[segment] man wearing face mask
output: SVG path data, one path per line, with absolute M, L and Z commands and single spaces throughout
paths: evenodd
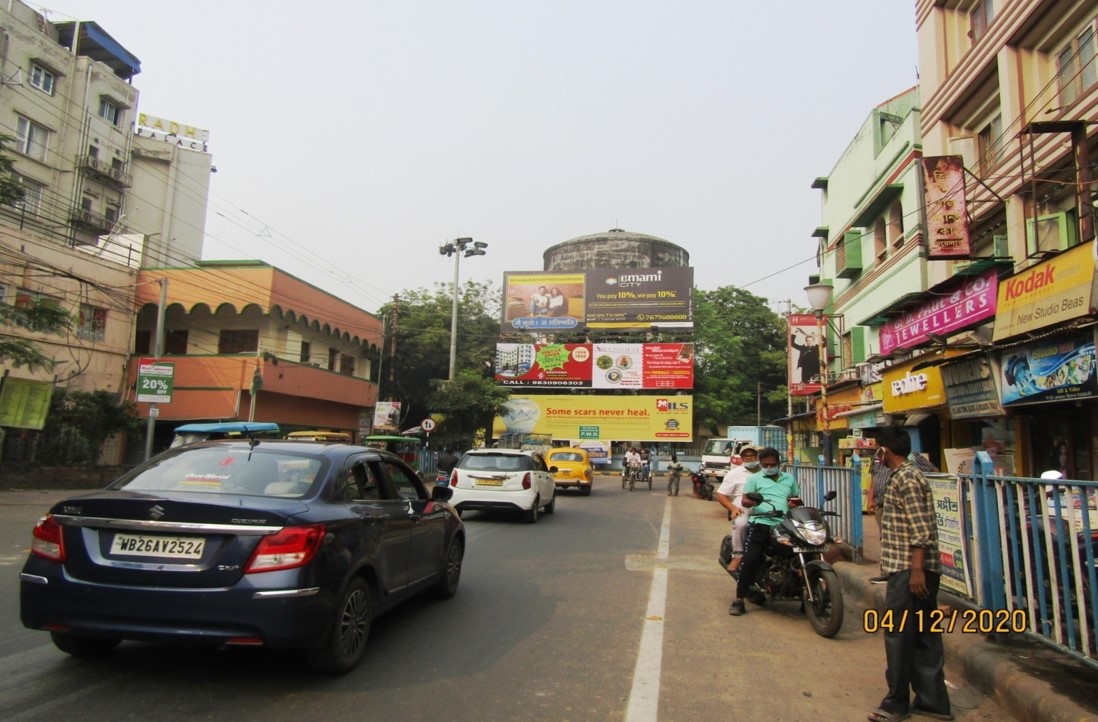
M 761 563 L 773 527 L 781 523 L 781 516 L 756 516 L 774 511 L 785 512 L 791 507 L 800 506 L 799 485 L 796 478 L 780 469 L 780 455 L 776 448 L 767 447 L 758 452 L 761 471 L 750 476 L 744 487 L 741 505 L 752 510 L 748 520 L 747 539 L 735 596 L 728 613 L 736 617 L 745 613 L 744 599 L 753 582 Z M 764 501 L 757 506 L 745 495 L 751 492 L 757 492 L 763 496 Z
M 873 511 L 880 532 L 881 528 L 885 490 L 891 471 L 883 462 L 884 448 L 878 448 L 871 465 L 871 482 L 867 499 L 868 505 Z M 912 460 L 918 470 L 922 472 L 939 472 L 938 468 L 920 453 L 914 453 Z M 887 577 L 882 575 L 869 579 L 873 584 L 882 584 L 887 581 Z
M 742 495 L 748 478 L 760 469 L 757 447 L 750 445 L 740 448 L 739 455 L 742 463 L 733 465 L 724 477 L 715 497 L 719 504 L 728 510 L 732 522 L 733 550 L 733 557 L 727 569 L 734 574 L 742 562 L 745 541 L 748 525 L 747 511 L 742 507 Z

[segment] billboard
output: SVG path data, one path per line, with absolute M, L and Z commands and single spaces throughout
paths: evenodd
M 821 367 L 819 336 L 820 326 L 815 316 L 807 314 L 788 314 L 788 387 L 791 396 L 806 396 L 819 393 L 821 388 L 820 381 Z
M 511 396 L 503 416 L 495 418 L 494 433 L 497 437 L 505 432 L 550 434 L 554 439 L 653 441 L 692 441 L 692 396 L 647 395 L 623 396 L 560 395 Z
M 40 381 L 16 378 L 10 376 L 3 380 L 0 390 L 0 426 L 6 427 L 42 430 L 47 419 L 54 386 L 53 381 Z
M 1035 265 L 999 283 L 993 342 L 1032 331 L 1090 314 L 1093 305 L 1093 289 L 1095 278 L 1094 243 L 1090 242 L 1073 248 Z
M 693 343 L 538 344 L 499 343 L 496 350 L 495 380 L 505 386 L 530 388 L 559 387 L 610 389 L 693 389 Z
M 879 336 L 881 353 L 886 355 L 900 349 L 912 348 L 932 340 L 936 336 L 944 337 L 995 316 L 998 282 L 997 271 L 992 269 L 976 276 L 955 278 L 940 290 L 935 290 L 933 299 L 919 305 L 899 318 L 887 322 L 881 327 Z
M 1090 334 L 1078 334 L 1065 337 L 1055 337 L 1002 351 L 1000 371 L 1000 386 L 1003 406 L 1022 404 L 1049 402 L 1092 397 L 1098 395 L 1094 336 Z
M 692 328 L 693 269 L 688 267 L 662 267 L 658 268 L 594 269 L 582 272 L 508 272 L 504 274 L 503 323 L 504 331 L 557 331 L 581 328 L 647 328 L 655 326 L 669 328 Z
M 373 427 L 374 431 L 395 431 L 399 429 L 401 414 L 401 402 L 387 401 L 376 401 L 373 423 Z

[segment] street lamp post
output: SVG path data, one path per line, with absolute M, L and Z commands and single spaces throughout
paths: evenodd
M 456 376 L 457 326 L 459 294 L 459 275 L 460 257 L 485 256 L 488 243 L 479 241 L 474 242 L 472 238 L 464 237 L 440 245 L 439 249 L 440 255 L 452 256 L 454 260 L 452 307 L 450 348 L 449 357 L 449 381 L 454 381 Z
M 808 301 L 816 316 L 818 350 L 820 374 L 820 385 L 821 405 L 823 418 L 822 443 L 826 466 L 831 464 L 830 427 L 830 418 L 827 406 L 827 372 L 828 364 L 825 331 L 825 310 L 830 303 L 833 288 L 830 284 L 816 283 L 805 287 L 805 291 L 808 297 Z

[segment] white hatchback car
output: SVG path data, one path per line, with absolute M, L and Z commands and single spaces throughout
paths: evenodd
M 467 510 L 521 510 L 527 523 L 537 523 L 540 508 L 547 514 L 555 512 L 555 484 L 553 474 L 555 467 L 549 469 L 541 453 L 512 449 L 474 449 L 466 452 L 450 475 L 449 484 L 454 491 L 450 503 L 460 514 Z

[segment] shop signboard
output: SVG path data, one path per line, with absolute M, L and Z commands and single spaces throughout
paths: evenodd
M 1003 406 L 1010 406 L 1078 399 L 1098 396 L 1098 377 L 1096 373 L 1095 344 L 1093 334 L 1073 334 L 1049 338 L 1003 351 L 1001 356 L 1000 383 Z
M 1012 277 L 1001 281 L 999 285 L 993 340 L 997 341 L 1087 315 L 1095 305 L 1093 288 L 1095 279 L 1094 240 L 1059 254 Z
M 373 429 L 376 431 L 393 431 L 399 428 L 401 413 L 401 402 L 387 401 L 376 401 L 373 422 Z
M 898 350 L 912 348 L 931 341 L 936 337 L 945 337 L 984 321 L 994 316 L 998 285 L 996 270 L 992 269 L 971 277 L 958 277 L 930 294 L 931 299 L 898 318 L 887 322 L 881 327 L 879 337 L 881 353 L 886 355 Z
M 629 396 L 549 395 L 511 396 L 502 415 L 495 420 L 494 429 L 496 437 L 505 432 L 520 433 L 543 433 L 559 439 L 576 439 L 595 438 L 603 440 L 626 439 L 637 442 L 654 441 L 692 442 L 693 417 L 693 396 L 651 394 Z
M 963 157 L 958 155 L 946 156 L 924 157 L 921 162 L 923 173 L 923 206 L 927 230 L 927 256 L 930 260 L 968 258 L 971 247 L 967 217 L 965 173 Z
M 905 412 L 942 406 L 947 402 L 939 366 L 928 366 L 914 371 L 915 362 L 886 370 L 883 376 L 883 409 L 886 414 Z
M 989 359 L 985 354 L 941 365 L 941 373 L 952 418 L 957 419 L 1002 416 L 1003 411 L 995 381 L 995 372 Z
M 965 533 L 964 514 L 961 505 L 960 481 L 958 477 L 947 474 L 925 474 L 933 494 L 938 536 L 938 541 L 941 564 L 941 586 L 971 598 L 972 592 L 968 559 L 965 553 Z
M 689 267 L 660 267 L 656 268 L 596 269 L 580 272 L 508 272 L 504 274 L 503 325 L 505 330 L 547 332 L 583 328 L 649 328 L 654 326 L 668 328 L 692 328 L 693 269 Z
M 496 350 L 495 379 L 503 385 L 514 387 L 564 387 L 610 389 L 693 389 L 693 343 L 577 344 L 531 344 L 499 343 Z

